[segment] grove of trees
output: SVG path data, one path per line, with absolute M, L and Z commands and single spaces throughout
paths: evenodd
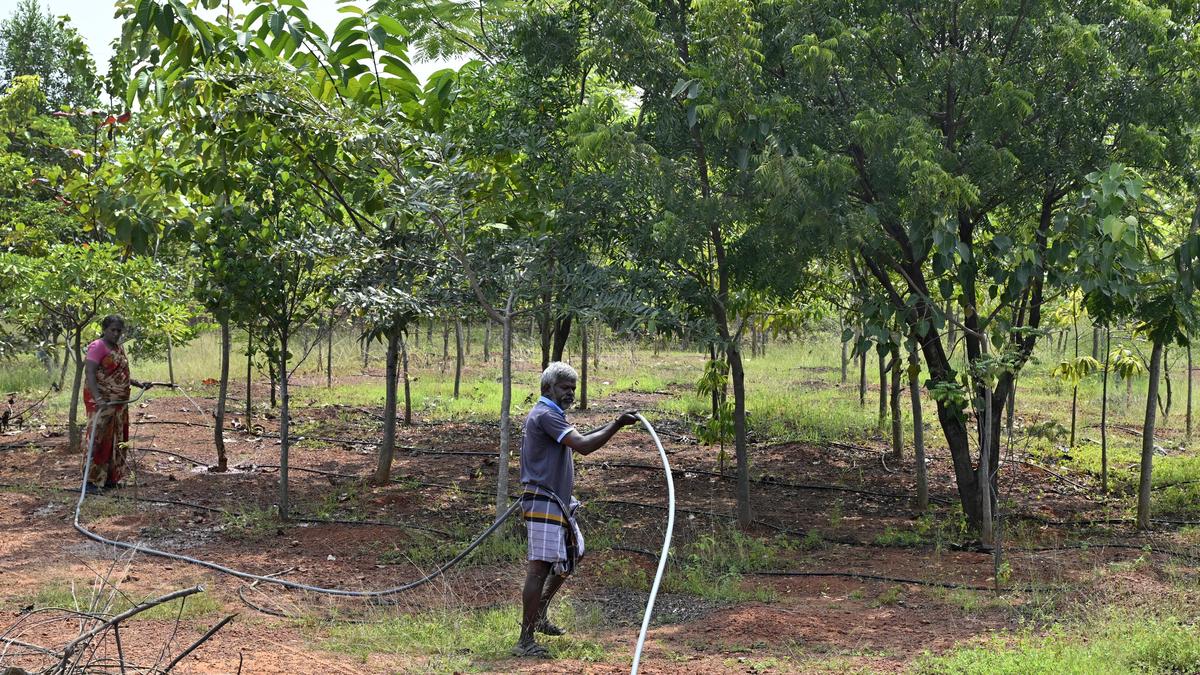
M 1196 335 L 1200 209 L 1200 4 L 1184 0 L 1132 2 L 1033 0 L 844 3 L 819 0 L 607 0 L 603 2 L 339 2 L 340 24 L 319 27 L 300 1 L 270 0 L 236 8 L 224 0 L 116 0 L 123 28 L 108 74 L 98 76 L 74 28 L 50 18 L 35 0 L 23 0 L 0 25 L 0 345 L 0 360 L 40 350 L 80 383 L 80 345 L 111 310 L 125 313 L 148 354 L 179 345 L 210 321 L 223 331 L 220 410 L 224 411 L 235 333 L 271 364 L 281 412 L 280 516 L 288 514 L 289 375 L 311 348 L 300 329 L 347 324 L 386 350 L 388 389 L 375 481 L 387 481 L 406 380 L 407 344 L 424 320 L 484 317 L 498 337 L 504 397 L 499 411 L 497 513 L 507 504 L 514 321 L 532 319 L 539 328 L 542 362 L 560 358 L 570 333 L 602 325 L 618 333 L 676 337 L 708 350 L 713 430 L 727 429 L 735 459 L 737 518 L 745 526 L 753 520 L 744 356 L 764 331 L 814 324 L 844 326 L 843 381 L 852 360 L 865 378 L 868 355 L 879 359 L 881 415 L 894 419 L 895 454 L 902 455 L 899 398 L 902 382 L 933 397 L 964 515 L 985 542 L 991 540 L 1005 411 L 1017 405 L 1020 377 L 1040 341 L 1053 340 L 1063 320 L 1094 327 L 1090 351 L 1076 346 L 1058 372 L 1070 383 L 1097 371 L 1138 370 L 1105 336 L 1129 325 L 1150 347 L 1138 524 L 1147 527 L 1162 352 Z M 413 62 L 448 58 L 466 63 L 417 78 Z

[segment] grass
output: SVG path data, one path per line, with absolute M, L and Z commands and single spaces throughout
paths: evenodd
M 755 601 L 769 602 L 775 599 L 774 592 L 762 587 L 746 588 L 744 573 L 784 567 L 784 553 L 805 548 L 808 544 L 803 540 L 795 540 L 781 535 L 771 539 L 754 537 L 731 528 L 710 534 L 703 535 L 673 550 L 661 586 L 662 592 L 687 594 L 710 600 L 725 602 Z M 654 575 L 625 558 L 608 558 L 601 564 L 599 576 L 607 585 L 643 591 L 649 590 Z
M 330 626 L 321 646 L 334 651 L 349 654 L 364 660 L 372 654 L 383 653 L 426 658 L 426 663 L 416 667 L 421 672 L 457 672 L 487 669 L 487 662 L 509 657 L 509 651 L 518 639 L 521 609 L 513 604 L 502 608 L 473 610 L 459 609 L 444 609 L 389 617 L 373 623 Z M 596 662 L 605 659 L 606 653 L 601 644 L 571 636 L 587 632 L 589 617 L 578 615 L 568 601 L 556 604 L 554 620 L 568 630 L 568 636 L 541 639 L 557 658 Z
M 95 590 L 92 580 L 74 582 L 74 589 L 71 580 L 57 579 L 44 584 L 30 597 L 23 599 L 22 604 L 33 604 L 35 608 L 61 608 L 79 611 L 91 611 Z M 199 593 L 162 604 L 133 616 L 133 620 L 173 620 L 178 616 L 183 619 L 201 617 L 216 613 L 224 608 L 211 594 Z M 127 591 L 117 594 L 108 608 L 103 606 L 112 590 L 106 587 L 102 590 L 101 611 L 113 615 L 126 611 L 141 602 L 157 597 L 160 593 L 140 595 Z
M 913 672 L 923 674 L 953 673 L 957 674 L 1018 675 L 1046 674 L 1113 675 L 1131 673 L 1192 673 L 1200 671 L 1200 633 L 1194 624 L 1172 616 L 1159 617 L 1130 610 L 1115 611 L 1073 627 L 1060 625 L 1046 635 L 1027 633 L 1012 639 L 994 638 L 981 645 L 960 649 L 943 656 L 924 656 L 914 665 Z

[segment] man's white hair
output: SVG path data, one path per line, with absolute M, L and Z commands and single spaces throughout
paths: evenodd
M 566 363 L 556 361 L 549 364 L 546 369 L 542 372 L 540 382 L 541 392 L 544 394 L 550 391 L 553 386 L 563 379 L 569 379 L 578 381 L 578 374 L 576 370 Z

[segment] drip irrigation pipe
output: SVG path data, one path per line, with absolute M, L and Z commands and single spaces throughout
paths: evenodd
M 949 589 L 988 591 L 996 590 L 994 586 L 987 586 L 962 583 L 933 581 L 851 572 L 825 571 L 804 571 L 770 570 L 766 571 L 747 572 L 747 574 L 759 576 L 794 577 L 835 577 L 908 584 Z M 1043 586 L 1028 585 L 1011 587 L 1004 590 L 1029 592 L 1052 589 L 1052 586 Z

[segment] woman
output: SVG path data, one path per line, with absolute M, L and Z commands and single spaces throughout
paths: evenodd
M 115 488 L 125 475 L 129 425 L 127 403 L 132 385 L 145 388 L 145 384 L 130 379 L 128 361 L 120 344 L 120 339 L 125 329 L 124 319 L 118 315 L 109 315 L 102 320 L 102 337 L 89 344 L 85 358 L 86 388 L 84 394 L 84 403 L 90 420 L 88 443 L 92 445 L 92 462 L 88 472 L 89 489 Z M 111 405 L 107 404 L 117 401 L 122 403 Z

